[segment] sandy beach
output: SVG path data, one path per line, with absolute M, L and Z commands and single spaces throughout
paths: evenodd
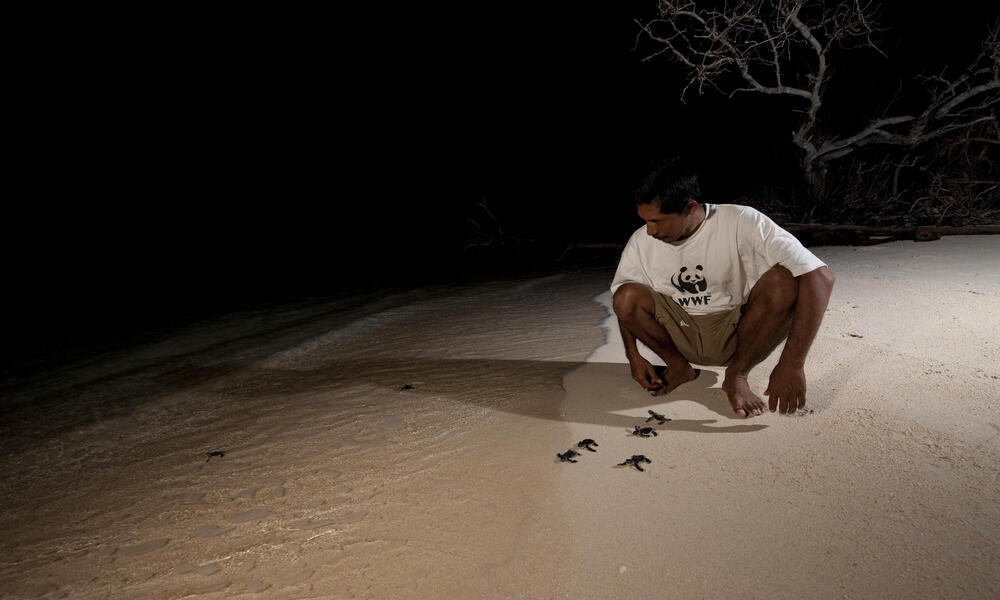
M 809 413 L 736 420 L 720 388 L 723 368 L 711 367 L 667 397 L 650 397 L 631 380 L 609 301 L 614 263 L 573 267 L 545 276 L 434 286 L 353 301 L 309 301 L 198 322 L 154 342 L 103 353 L 5 383 L 0 441 L 0 598 L 763 598 L 997 598 L 1000 587 L 1000 236 L 949 236 L 935 242 L 811 248 L 838 276 L 833 296 L 807 364 Z M 762 394 L 777 351 L 751 373 L 752 388 Z M 635 453 L 649 457 L 643 472 L 618 464 Z M 575 465 L 555 457 L 571 447 L 581 452 Z M 656 437 L 631 436 L 634 425 L 655 427 Z M 650 409 L 672 419 L 663 425 L 645 421 Z M 597 441 L 596 453 L 576 447 L 584 437 Z

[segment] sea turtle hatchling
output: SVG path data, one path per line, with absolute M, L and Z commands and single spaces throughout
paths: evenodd
M 651 463 L 652 461 L 643 455 L 633 455 L 622 463 L 617 466 L 626 466 L 630 465 L 635 467 L 638 471 L 645 471 L 642 467 L 642 463 Z
M 640 437 L 650 437 L 650 435 L 654 436 L 658 435 L 656 431 L 651 427 L 639 427 L 637 424 L 631 434 Z
M 577 443 L 577 447 L 584 448 L 592 452 L 597 452 L 590 446 L 600 446 L 593 439 L 587 438 Z
M 564 454 L 557 453 L 557 455 L 561 461 L 575 463 L 579 461 L 577 461 L 572 458 L 576 456 L 580 456 L 581 454 L 572 449 L 568 449 Z
M 661 425 L 673 419 L 667 418 L 661 414 L 657 413 L 652 410 L 648 410 L 648 412 L 651 416 L 646 419 L 646 423 L 654 419 Z

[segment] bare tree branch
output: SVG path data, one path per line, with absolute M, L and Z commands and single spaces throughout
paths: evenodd
M 878 145 L 914 148 L 958 132 L 969 131 L 985 122 L 996 121 L 996 108 L 1000 100 L 1000 20 L 989 27 L 981 52 L 960 75 L 951 76 L 946 72 L 923 78 L 927 95 L 925 109 L 915 114 L 881 115 L 849 133 L 820 131 L 825 88 L 832 73 L 827 59 L 834 48 L 867 48 L 884 55 L 872 38 L 879 32 L 875 10 L 869 1 L 829 2 L 822 0 L 738 0 L 717 10 L 695 0 L 657 0 L 657 17 L 638 22 L 642 35 L 663 47 L 644 60 L 665 54 L 688 69 L 689 74 L 681 95 L 682 101 L 692 88 L 700 95 L 709 87 L 729 95 L 748 93 L 796 98 L 808 104 L 796 112 L 800 117 L 790 139 L 801 151 L 801 168 L 819 193 L 829 163 L 864 147 Z

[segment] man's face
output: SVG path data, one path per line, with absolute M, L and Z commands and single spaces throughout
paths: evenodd
M 699 223 L 696 222 L 697 203 L 691 201 L 681 213 L 662 214 L 655 204 L 637 204 L 637 212 L 640 218 L 646 222 L 646 233 L 652 237 L 667 243 L 672 243 L 684 239 L 689 236 L 696 230 Z

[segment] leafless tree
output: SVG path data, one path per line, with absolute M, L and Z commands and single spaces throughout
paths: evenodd
M 474 229 L 467 231 L 466 239 L 463 243 L 462 251 L 477 247 L 502 244 L 506 238 L 503 232 L 502 227 L 497 217 L 488 209 L 485 196 L 477 205 L 492 223 L 494 231 L 485 230 L 480 223 L 481 219 L 477 219 L 470 216 L 465 217 L 466 222 L 470 224 Z
M 1000 97 L 1000 21 L 989 25 L 982 50 L 962 73 L 943 72 L 921 78 L 926 92 L 922 110 L 893 114 L 886 110 L 849 132 L 837 132 L 821 125 L 824 92 L 831 77 L 830 54 L 836 48 L 868 48 L 881 53 L 875 41 L 879 32 L 875 5 L 867 2 L 826 2 L 822 0 L 739 0 L 714 9 L 719 4 L 693 0 L 676 2 L 658 0 L 656 17 L 638 21 L 640 35 L 653 41 L 657 50 L 644 59 L 649 60 L 663 53 L 686 67 L 689 75 L 681 97 L 713 88 L 731 97 L 741 92 L 794 99 L 790 104 L 796 112 L 796 127 L 790 138 L 800 151 L 800 166 L 815 198 L 823 198 L 830 163 L 868 146 L 893 146 L 906 155 L 898 164 L 909 164 L 919 149 L 951 137 L 972 139 L 971 132 L 996 131 L 998 101 Z M 981 143 L 998 144 L 997 139 L 984 138 Z

